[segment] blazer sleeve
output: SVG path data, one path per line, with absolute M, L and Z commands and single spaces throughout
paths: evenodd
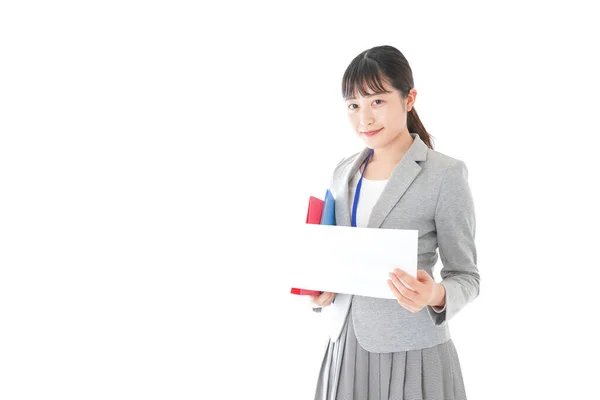
M 455 160 L 447 168 L 442 181 L 435 211 L 435 222 L 439 252 L 443 267 L 440 272 L 442 279 L 441 283 L 446 289 L 445 306 L 441 309 L 427 306 L 428 312 L 436 326 L 450 320 L 467 304 L 473 300 L 479 295 L 480 285 L 480 276 L 477 266 L 477 253 L 475 243 L 476 222 L 474 206 L 472 195 L 468 182 L 468 171 L 464 161 Z

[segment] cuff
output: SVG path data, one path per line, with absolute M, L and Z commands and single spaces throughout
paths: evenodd
M 446 308 L 446 304 L 443 304 L 445 305 L 441 307 L 435 306 L 431 306 L 432 309 L 437 313 L 442 313 Z

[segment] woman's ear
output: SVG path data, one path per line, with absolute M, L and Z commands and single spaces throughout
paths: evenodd
M 413 107 L 416 100 L 417 93 L 416 89 L 412 88 L 409 92 L 406 98 L 406 102 L 407 102 L 406 106 L 407 112 L 410 112 Z

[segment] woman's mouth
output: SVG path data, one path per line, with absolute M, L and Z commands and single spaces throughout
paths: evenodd
M 384 128 L 381 128 L 378 130 L 363 132 L 362 133 L 362 134 L 369 137 L 373 136 L 381 131 Z

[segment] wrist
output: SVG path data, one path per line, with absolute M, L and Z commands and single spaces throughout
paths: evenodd
M 445 286 L 441 284 L 436 282 L 433 295 L 429 305 L 432 306 L 439 307 L 443 307 L 445 304 L 446 291 Z

